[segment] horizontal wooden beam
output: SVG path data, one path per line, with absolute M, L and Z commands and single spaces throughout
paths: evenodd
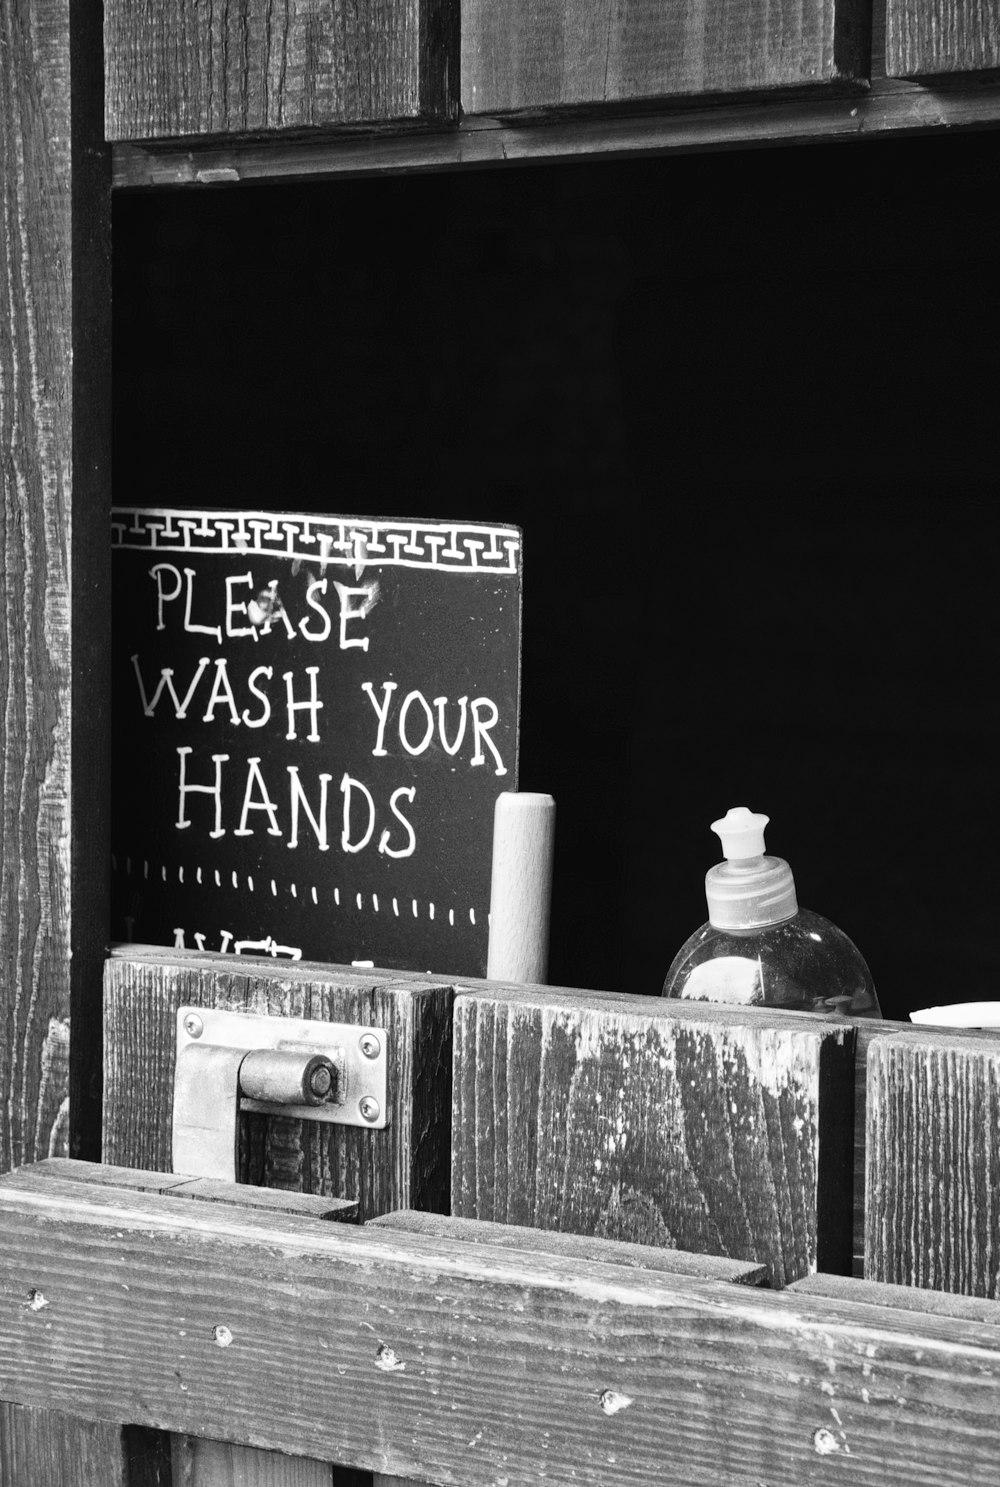
M 640 157 L 750 147 L 861 140 L 1000 127 L 1000 87 L 980 83 L 964 88 L 936 89 L 882 79 L 867 93 L 845 98 L 788 99 L 680 109 L 623 116 L 591 116 L 554 120 L 528 118 L 513 123 L 482 116 L 445 129 L 390 130 L 290 139 L 242 140 L 149 147 L 117 145 L 113 152 L 115 190 L 232 185 L 265 181 L 330 180 L 345 177 Z
M 376 1227 L 463 1243 L 485 1245 L 496 1248 L 555 1255 L 587 1264 L 613 1264 L 741 1284 L 762 1286 L 767 1284 L 766 1267 L 760 1263 L 734 1260 L 722 1256 L 692 1253 L 672 1248 L 662 1249 L 651 1246 L 533 1228 L 424 1213 L 413 1210 L 399 1210 L 370 1221 L 369 1227 Z
M 231 1217 L 237 1217 L 240 1211 L 253 1210 L 340 1222 L 357 1222 L 359 1204 L 347 1200 L 197 1177 L 96 1164 L 68 1159 L 45 1159 L 27 1169 L 18 1169 L 7 1178 L 9 1187 L 28 1186 L 33 1190 L 39 1177 L 86 1184 L 90 1190 L 107 1188 L 112 1202 L 130 1192 L 158 1194 L 199 1202 L 228 1205 L 235 1210 Z
M 0 1186 L 0 1395 L 10 1403 L 70 1410 L 83 1417 L 187 1431 L 425 1481 L 482 1487 L 536 1482 L 541 1465 L 550 1484 L 639 1487 L 667 1476 L 681 1487 L 766 1481 L 770 1487 L 859 1487 L 886 1480 L 921 1487 L 994 1487 L 1000 1442 L 1000 1305 L 981 1321 L 938 1314 L 919 1291 L 910 1311 L 831 1297 L 761 1289 L 573 1258 L 539 1249 L 531 1253 L 380 1228 L 363 1229 L 250 1211 L 238 1223 L 212 1205 L 65 1182 L 44 1175 Z

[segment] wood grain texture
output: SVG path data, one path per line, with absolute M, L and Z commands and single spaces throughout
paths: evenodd
M 708 0 L 685 6 L 665 5 L 646 0 L 623 5 L 617 0 L 544 0 L 527 8 L 516 0 L 462 0 L 462 108 L 469 115 L 746 92 L 853 82 L 866 77 L 870 12 L 852 0 L 801 0 L 778 11 L 759 0 L 735 6 Z
M 9 1185 L 34 1187 L 40 1176 L 58 1181 L 84 1183 L 92 1191 L 96 1188 L 108 1188 L 112 1199 L 127 1192 L 150 1192 L 193 1201 L 227 1205 L 235 1219 L 242 1210 L 250 1209 L 337 1222 L 354 1222 L 357 1218 L 357 1204 L 343 1199 L 279 1191 L 202 1178 L 194 1178 L 71 1160 L 49 1159 L 9 1174 Z
M 93 969 L 88 913 L 99 917 L 104 858 L 99 833 L 89 837 L 90 874 L 79 890 L 70 877 L 78 821 L 95 819 L 94 796 L 87 807 L 86 755 L 99 723 L 88 707 L 95 695 L 70 622 L 94 620 L 94 644 L 106 639 L 85 578 L 73 570 L 93 524 L 107 547 L 100 506 L 73 522 L 74 476 L 81 471 L 80 512 L 86 512 L 91 480 L 107 475 L 100 463 L 103 441 L 95 423 L 107 416 L 106 380 L 98 376 L 88 390 L 83 375 L 105 352 L 110 298 L 96 291 L 108 252 L 103 228 L 110 205 L 110 156 L 95 143 L 85 90 L 101 28 L 95 8 L 50 0 L 28 7 L 4 0 L 0 9 L 0 596 L 0 1028 L 0 1169 L 68 1146 L 68 1026 L 72 983 Z M 91 332 L 90 355 L 73 368 L 83 318 Z M 71 751 L 80 748 L 80 790 L 70 773 Z M 85 913 L 78 926 L 70 915 L 78 906 Z
M 853 1029 L 847 1025 L 739 1009 L 657 1002 L 638 997 L 603 998 L 534 988 L 463 994 L 455 1002 L 452 1211 L 456 1216 L 554 1229 L 760 1261 L 779 1286 L 819 1268 L 850 1271 L 852 1209 Z
M 499 1473 L 514 1487 L 544 1478 L 556 1487 L 643 1487 L 666 1476 L 681 1487 L 767 1482 L 769 1487 L 867 1487 L 888 1482 L 923 1487 L 994 1487 L 1000 1439 L 1000 1326 L 995 1318 L 966 1320 L 915 1306 L 906 1312 L 857 1300 L 758 1289 L 534 1252 L 260 1214 L 233 1226 L 207 1206 L 137 1192 L 111 1204 L 105 1187 L 91 1204 L 77 1185 L 51 1181 L 52 1191 L 5 1190 L 0 1179 L 0 1250 L 6 1258 L 0 1297 L 0 1377 L 16 1404 L 66 1404 L 86 1416 L 130 1420 L 426 1481 L 494 1487 Z M 232 1339 L 220 1347 L 220 1324 Z
M 387 1028 L 389 1045 L 389 1124 L 384 1131 L 256 1116 L 246 1119 L 241 1180 L 260 1186 L 358 1200 L 362 1219 L 402 1206 L 447 1209 L 451 1071 L 451 989 L 419 978 L 402 983 L 383 973 L 236 958 L 124 947 L 108 959 L 105 975 L 105 1089 L 104 1156 L 108 1163 L 169 1172 L 176 1010 L 185 1003 Z
M 332 1487 L 333 1478 L 331 1465 L 304 1458 L 289 1456 L 185 1436 L 175 1436 L 172 1440 L 172 1487 Z
M 859 1278 L 866 1274 L 865 1261 L 866 1227 L 866 1166 L 868 1087 L 868 1050 L 873 1038 L 889 1038 L 906 1041 L 927 1036 L 926 1029 L 911 1023 L 859 1019 L 855 1024 L 855 1134 L 854 1185 L 854 1274 Z M 987 1047 L 996 1042 L 996 1033 L 972 1030 L 963 1030 L 943 1035 L 944 1039 L 964 1046 L 972 1043 Z
M 817 90 L 779 97 L 761 94 L 704 108 L 697 99 L 662 110 L 628 111 L 622 108 L 508 122 L 476 114 L 432 130 L 373 130 L 364 135 L 328 132 L 302 139 L 276 135 L 261 140 L 233 137 L 216 144 L 204 141 L 149 147 L 121 143 L 113 149 L 113 183 L 116 190 L 143 189 L 153 185 L 198 187 L 225 181 L 331 179 L 376 173 L 469 168 L 539 161 L 618 159 L 663 153 L 745 148 L 768 144 L 843 142 L 990 127 L 1000 122 L 1000 86 L 981 81 L 931 91 L 913 81 L 885 76 L 886 0 L 874 0 L 872 7 L 871 90 L 839 97 L 836 90 Z
M 31 11 L 5 0 L 0 5 L 0 337 L 0 688 L 0 808 L 0 1027 L 0 1169 L 46 1152 L 67 1087 L 65 1071 L 50 1060 L 43 1091 L 43 1048 L 60 1040 L 69 1012 L 69 922 L 63 910 L 69 899 L 69 557 L 67 524 L 72 466 L 70 48 L 68 5 L 43 4 Z
M 197 4 L 197 0 L 167 0 L 155 6 L 139 7 L 126 0 L 109 0 L 105 7 L 105 128 L 109 140 L 305 129 L 322 126 L 453 116 L 456 104 L 458 0 L 335 0 L 330 4 L 294 4 L 289 0 L 250 0 L 238 8 Z
M 986 73 L 1000 69 L 1000 8 L 995 0 L 888 0 L 885 63 L 889 77 L 912 78 Z
M 863 1303 L 867 1305 L 923 1313 L 1000 1326 L 1000 1307 L 995 1301 L 912 1287 L 856 1279 L 826 1274 L 816 1274 L 794 1283 L 787 1289 L 795 1293 Z
M 671 1249 L 656 1249 L 651 1246 L 550 1231 L 544 1232 L 528 1227 L 450 1217 L 407 1210 L 400 1210 L 370 1221 L 372 1226 L 458 1242 L 487 1245 L 494 1248 L 558 1255 L 589 1264 L 613 1264 L 747 1285 L 765 1285 L 767 1280 L 766 1268 L 759 1264 Z
M 121 1425 L 85 1419 L 50 1409 L 25 1407 L 0 1401 L 0 1487 L 152 1487 L 151 1479 L 137 1477 L 133 1484 L 126 1470 L 126 1450 Z
M 992 1298 L 1000 1294 L 1000 1038 L 964 1038 L 960 1035 L 922 1032 L 910 1037 L 873 1037 L 868 1049 L 868 1087 L 866 1193 L 866 1276 L 873 1280 Z

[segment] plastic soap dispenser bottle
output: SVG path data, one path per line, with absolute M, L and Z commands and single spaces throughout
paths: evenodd
M 856 946 L 840 929 L 818 914 L 798 906 L 792 873 L 787 861 L 764 853 L 764 829 L 770 818 L 737 806 L 711 826 L 721 839 L 725 861 L 709 870 L 705 879 L 709 920 L 686 941 L 672 962 L 663 987 L 663 996 L 707 1001 L 766 1006 L 831 1015 L 881 1017 L 870 971 Z

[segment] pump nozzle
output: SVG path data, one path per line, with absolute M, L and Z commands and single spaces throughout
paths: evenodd
M 764 829 L 770 820 L 768 816 L 753 812 L 744 806 L 729 808 L 726 816 L 712 823 L 711 829 L 720 837 L 724 857 L 730 861 L 739 861 L 763 855 L 765 850 Z
M 775 924 L 794 916 L 798 910 L 792 873 L 784 859 L 764 855 L 764 829 L 770 818 L 741 806 L 729 809 L 726 816 L 712 823 L 712 830 L 720 837 L 726 861 L 712 868 L 706 876 L 706 893 L 711 924 L 718 928 L 745 930 Z

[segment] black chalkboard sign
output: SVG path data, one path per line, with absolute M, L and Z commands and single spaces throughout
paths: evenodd
M 517 788 L 521 586 L 520 532 L 509 526 L 270 513 L 116 508 L 113 514 L 113 936 L 121 940 L 461 975 L 486 974 L 493 810 L 498 793 Z

